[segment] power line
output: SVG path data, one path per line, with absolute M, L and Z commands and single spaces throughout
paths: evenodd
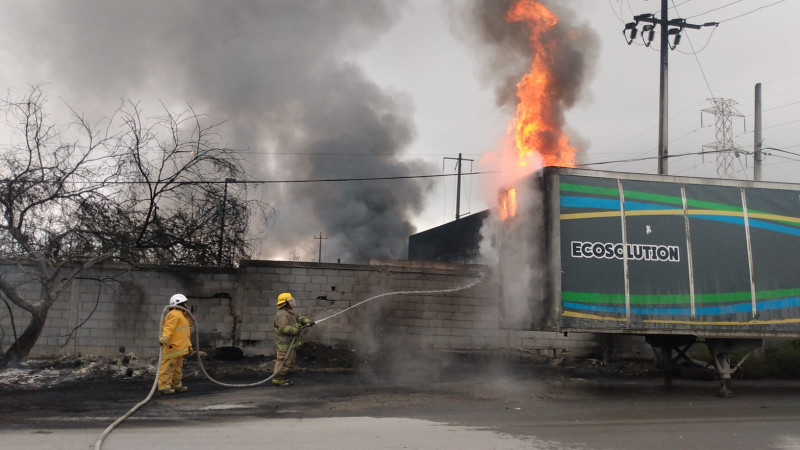
M 762 127 L 762 130 L 764 130 L 778 127 L 795 123 L 800 122 L 800 120 L 792 120 L 794 121 L 790 121 L 777 124 L 766 127 Z M 735 137 L 739 137 L 744 135 L 747 134 L 753 133 L 753 131 L 746 131 L 744 132 L 736 135 Z
M 692 46 L 692 51 L 691 53 L 687 52 L 684 52 L 680 50 L 676 50 L 680 53 L 686 55 L 696 55 L 701 52 L 707 47 L 711 40 L 715 32 L 718 28 L 719 27 L 714 27 L 709 35 L 709 36 L 705 44 L 698 50 L 694 49 L 690 39 L 687 37 L 689 40 L 690 46 Z M 705 78 L 705 73 L 704 76 Z
M 617 160 L 594 162 L 575 165 L 577 167 L 583 167 L 587 166 L 611 164 L 634 162 L 644 161 L 658 159 L 660 156 L 651 156 L 649 157 L 633 158 L 621 160 Z M 663 157 L 674 158 L 688 156 L 692 156 L 708 154 L 713 154 L 723 152 L 728 150 L 711 150 L 705 151 L 687 153 L 677 154 L 670 154 Z M 742 150 L 738 152 L 747 155 L 753 153 Z
M 763 150 L 770 150 L 777 151 L 789 154 L 800 157 L 800 153 L 797 153 L 789 151 L 782 149 L 771 147 L 764 147 Z
M 786 160 L 794 162 L 800 162 L 800 159 L 792 158 L 781 155 L 772 154 L 770 153 L 765 153 L 771 156 L 773 156 Z
M 422 157 L 442 157 L 442 154 L 430 153 L 347 153 L 327 153 L 305 152 L 278 152 L 260 151 L 238 150 L 234 153 L 261 155 L 278 155 L 301 156 L 345 156 L 352 157 L 356 156 L 361 157 L 374 157 L 385 156 L 392 157 L 399 156 Z M 480 156 L 480 154 L 465 154 L 463 155 L 472 156 Z
M 692 55 L 694 56 L 706 85 L 712 98 L 714 97 L 713 91 L 711 88 L 710 84 L 697 55 L 698 51 L 695 50 L 689 35 L 687 32 L 687 39 L 692 50 Z M 710 34 L 707 42 L 703 48 L 709 44 L 711 37 L 719 25 L 715 25 Z M 675 9 L 676 13 L 678 13 L 674 0 L 672 0 L 673 6 Z M 677 42 L 674 47 L 677 48 Z
M 625 22 L 621 15 L 622 14 L 618 14 L 616 9 L 615 9 L 613 4 L 613 0 L 609 0 L 609 5 L 616 18 L 622 23 L 624 24 Z
M 253 185 L 276 184 L 292 184 L 309 183 L 332 182 L 373 181 L 413 179 L 440 178 L 458 176 L 458 174 L 436 174 L 432 175 L 415 175 L 383 177 L 343 178 L 319 179 L 297 180 L 247 180 L 223 181 L 212 180 L 200 181 L 175 181 L 169 184 L 181 186 L 188 185 L 234 184 L 249 184 Z M 126 185 L 153 184 L 153 182 L 141 181 L 111 181 L 101 182 L 79 181 L 75 183 L 106 185 Z M 41 181 L 42 180 L 30 181 L 23 181 L 8 179 L 0 179 L 0 183 L 18 182 L 37 183 L 58 182 L 57 180 Z M 471 175 L 482 175 L 498 173 L 503 173 L 503 171 L 483 171 L 479 172 L 460 173 L 462 176 Z
M 795 120 L 787 122 L 786 122 L 774 125 L 768 126 L 770 127 L 764 127 L 761 129 L 768 129 L 786 125 L 794 123 L 800 122 L 800 120 Z
M 800 101 L 796 101 L 794 102 L 788 103 L 770 108 L 762 110 L 762 112 L 767 112 L 772 111 L 790 106 L 797 105 L 795 104 L 800 104 Z M 747 117 L 752 116 L 755 114 L 751 113 L 746 115 Z
M 702 129 L 710 127 L 712 125 L 707 125 L 709 126 L 702 126 L 700 127 L 683 134 L 670 140 L 669 143 L 673 143 Z M 655 149 L 651 148 L 640 153 L 636 153 L 633 157 L 638 157 L 639 155 L 643 155 L 651 153 L 651 152 Z M 612 169 L 616 167 L 615 165 Z
M 675 6 L 673 2 L 674 7 L 670 7 L 667 9 L 675 9 L 678 7 L 676 6 L 681 6 L 692 1 L 693 0 L 686 0 L 682 2 L 676 5 Z M 653 11 L 653 14 L 655 14 L 661 11 L 660 9 Z
M 718 23 L 722 23 L 726 22 L 743 17 L 756 12 L 763 9 L 785 2 L 787 0 L 780 0 L 773 3 L 759 7 L 746 13 L 723 20 L 722 20 Z
M 707 11 L 702 13 L 691 16 L 688 16 L 687 19 L 688 19 L 701 16 L 707 14 L 711 12 L 720 10 L 728 7 L 741 2 L 745 0 L 737 0 L 735 1 L 727 4 Z

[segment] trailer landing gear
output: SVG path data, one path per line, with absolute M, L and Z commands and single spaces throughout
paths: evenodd
M 763 345 L 763 340 L 759 339 L 735 339 L 713 338 L 708 338 L 704 341 L 712 356 L 716 368 L 721 379 L 721 386 L 718 392 L 718 396 L 725 398 L 731 397 L 733 395 L 728 385 L 732 375 L 745 361 L 752 353 L 756 349 Z M 734 352 L 745 352 L 741 359 L 735 366 L 731 366 L 731 357 Z
M 671 387 L 676 362 L 685 361 L 691 366 L 702 366 L 702 364 L 689 357 L 686 353 L 693 344 L 701 342 L 707 346 L 712 357 L 715 369 L 721 381 L 721 385 L 717 395 L 724 398 L 731 397 L 733 394 L 729 387 L 731 376 L 736 372 L 755 349 L 760 348 L 763 344 L 763 339 L 708 338 L 700 339 L 692 335 L 646 335 L 646 342 L 652 346 L 657 359 L 663 370 L 665 386 Z M 731 364 L 731 356 L 735 353 L 744 352 L 744 356 L 734 365 Z
M 677 362 L 683 360 L 695 365 L 697 363 L 686 355 L 686 352 L 697 340 L 696 336 L 686 335 L 646 335 L 646 342 L 653 348 L 657 361 L 663 370 L 664 382 L 665 387 L 672 387 L 673 383 L 673 373 Z

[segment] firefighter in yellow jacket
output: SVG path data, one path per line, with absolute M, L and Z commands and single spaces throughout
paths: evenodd
M 278 296 L 276 304 L 278 311 L 275 316 L 274 321 L 275 340 L 277 348 L 276 362 L 273 371 L 274 375 L 272 382 L 275 386 L 286 387 L 291 384 L 288 375 L 295 366 L 296 356 L 296 349 L 301 346 L 303 342 L 300 333 L 304 326 L 314 326 L 314 320 L 301 316 L 294 309 L 295 301 L 290 293 L 284 292 Z M 296 337 L 293 343 L 291 341 Z
M 177 308 L 171 308 L 164 320 L 159 341 L 163 352 L 158 383 L 158 390 L 160 394 L 173 394 L 177 392 L 185 392 L 189 389 L 182 384 L 182 368 L 184 356 L 193 351 L 190 340 L 191 326 L 191 321 L 187 313 Z M 172 296 L 169 301 L 170 306 L 180 306 L 184 308 L 188 307 L 188 298 L 180 293 Z

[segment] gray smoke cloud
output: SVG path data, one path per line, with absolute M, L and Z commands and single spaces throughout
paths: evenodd
M 181 108 L 188 104 L 214 121 L 228 120 L 221 134 L 227 145 L 248 150 L 248 169 L 256 179 L 284 180 L 385 177 L 434 173 L 434 168 L 399 156 L 415 135 L 408 99 L 389 93 L 370 81 L 351 59 L 393 24 L 404 2 L 348 0 L 326 1 L 253 1 L 223 2 L 207 0 L 74 1 L 36 0 L 4 4 L 0 19 L 5 65 L 23 72 L 27 83 L 50 83 L 61 92 L 61 97 L 79 110 L 107 115 L 122 97 L 148 101 L 161 100 L 169 107 Z M 264 239 L 262 255 L 286 258 L 290 250 L 298 250 L 303 260 L 316 259 L 318 242 L 312 238 L 320 232 L 325 235 L 323 261 L 362 263 L 368 258 L 404 258 L 408 235 L 415 231 L 409 219 L 423 208 L 428 181 L 408 180 L 400 181 L 269 185 L 264 199 L 278 209 L 279 216 Z M 347 153 L 348 157 L 328 156 L 334 153 Z

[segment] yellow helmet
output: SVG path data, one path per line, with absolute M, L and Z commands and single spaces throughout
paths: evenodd
M 288 301 L 293 300 L 292 296 L 289 292 L 285 292 L 280 294 L 277 298 L 276 306 L 277 308 L 281 308 L 285 306 L 288 302 Z

